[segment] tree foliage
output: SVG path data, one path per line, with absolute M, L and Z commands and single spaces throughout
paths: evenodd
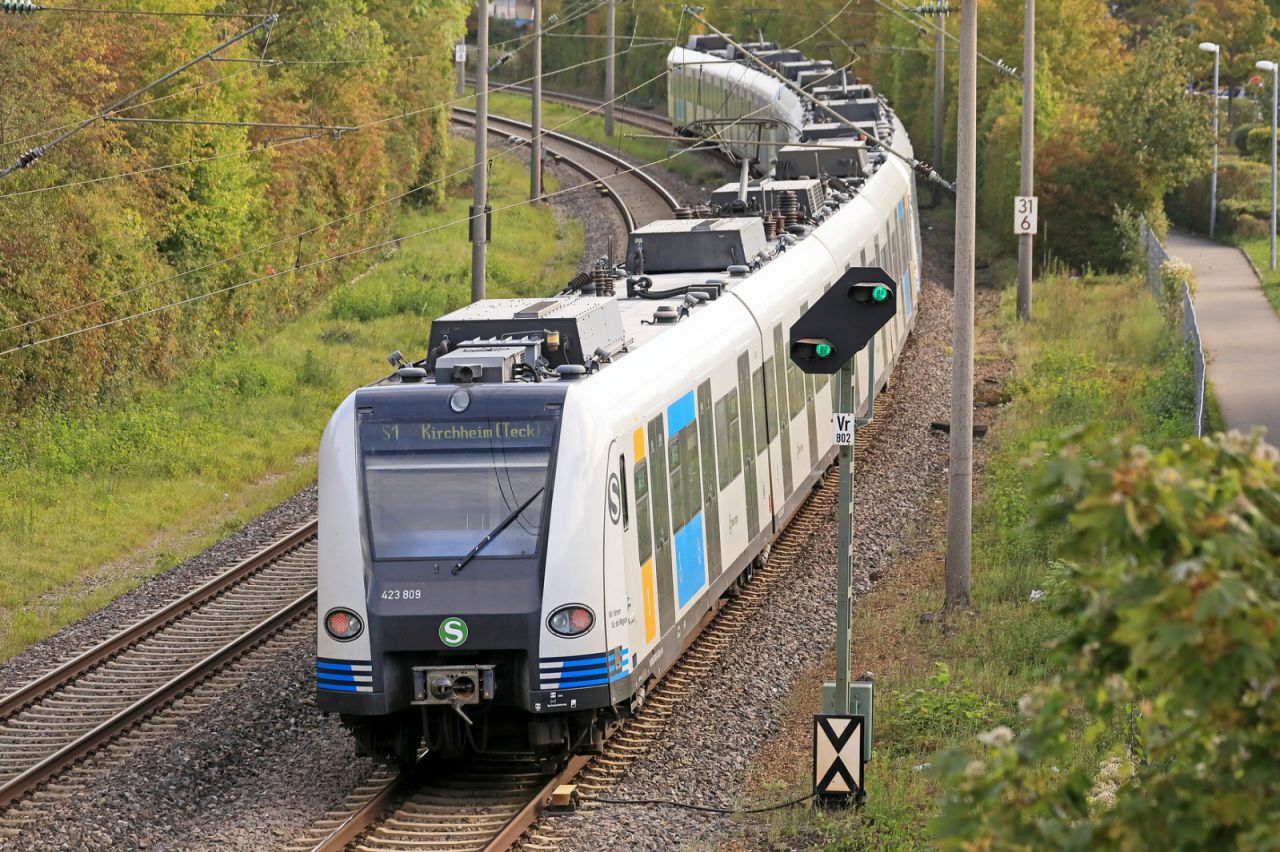
M 241 60 L 264 55 L 279 65 L 205 61 L 147 95 L 127 116 L 353 126 L 421 110 L 338 138 L 282 139 L 297 132 L 226 126 L 97 123 L 52 150 L 34 166 L 0 182 L 0 255 L 0 329 L 0 348 L 108 322 L 376 241 L 387 234 L 397 207 L 380 203 L 438 174 L 452 88 L 451 42 L 463 31 L 466 9 L 461 0 L 424 0 L 414 6 L 393 0 L 248 0 L 168 0 L 157 7 L 177 11 L 278 12 L 279 24 L 226 54 Z M 244 19 L 156 18 L 50 15 L 0 17 L 0 160 L 5 165 L 70 122 L 77 121 L 249 26 Z M 170 376 L 182 362 L 292 317 L 367 259 L 356 259 L 286 276 L 0 358 L 0 416 L 11 419 L 34 406 L 76 407 L 126 391 L 138 378 Z M 440 186 L 420 192 L 424 202 L 438 201 Z M 76 362 L 75 383 L 67 382 L 64 360 Z M 302 241 L 280 238 L 314 228 Z
M 1154 453 L 1128 439 L 1115 439 L 1095 451 L 1076 434 L 1044 464 L 1039 490 L 1046 506 L 1040 524 L 1066 530 L 1066 565 L 1054 606 L 1072 625 L 1056 649 L 1064 672 L 1056 682 L 1022 699 L 1025 728 L 989 731 L 983 761 L 953 753 L 941 764 L 947 796 L 936 827 L 944 847 L 970 849 L 1274 849 L 1280 841 L 1280 814 L 1273 805 L 1280 791 L 1280 701 L 1280 463 L 1275 448 L 1237 435 L 1192 441 Z M 1101 766 L 1072 765 L 1072 745 L 1082 730 L 1085 740 L 1108 746 Z

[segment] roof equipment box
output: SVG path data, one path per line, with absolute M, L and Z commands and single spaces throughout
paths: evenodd
M 543 332 L 559 333 L 559 347 L 541 346 L 541 352 L 553 368 L 562 364 L 584 364 L 597 350 L 615 351 L 621 347 L 625 337 L 621 315 L 616 298 L 572 296 L 546 299 L 537 298 L 488 299 L 473 303 L 432 321 L 429 347 L 435 349 L 446 335 L 454 348 L 467 341 L 499 347 L 513 344 L 511 338 Z M 507 363 L 507 353 L 497 353 L 491 353 L 500 362 Z M 490 366 L 509 371 L 510 363 L 505 367 L 485 364 L 486 378 Z
M 767 179 L 748 185 L 747 202 L 759 210 L 774 211 L 781 209 L 782 193 L 794 191 L 801 216 L 811 217 L 814 211 L 821 207 L 826 197 L 820 179 L 813 179 L 783 180 Z M 738 198 L 738 182 L 726 184 L 713 192 L 710 197 L 710 204 L 725 204 Z
M 762 220 L 754 217 L 690 220 L 659 220 L 632 231 L 628 239 L 627 270 L 649 273 L 723 271 L 730 265 L 747 263 L 767 247 Z
M 779 151 L 774 173 L 779 179 L 814 178 L 824 174 L 839 177 L 862 177 L 866 175 L 868 166 L 866 143 L 863 139 L 843 138 L 828 140 L 823 143 L 824 147 L 800 146 L 784 146 Z

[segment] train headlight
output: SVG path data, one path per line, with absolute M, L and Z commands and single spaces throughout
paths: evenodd
M 584 606 L 576 604 L 571 604 L 559 608 L 552 612 L 547 621 L 548 628 L 558 636 L 569 638 L 580 636 L 588 632 L 594 624 L 594 616 L 590 609 Z
M 325 616 L 324 623 L 326 631 L 331 637 L 339 641 L 348 641 L 357 637 L 363 631 L 363 623 L 361 618 L 351 611 L 344 609 L 333 609 Z

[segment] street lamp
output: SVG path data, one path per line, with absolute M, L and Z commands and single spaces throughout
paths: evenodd
M 1219 113 L 1218 106 L 1220 45 L 1210 42 L 1203 42 L 1198 45 L 1200 50 L 1214 53 L 1213 109 L 1213 134 L 1214 138 L 1213 161 L 1211 180 L 1211 203 L 1209 229 L 1210 238 L 1214 236 L 1216 221 L 1216 209 L 1218 158 L 1219 142 Z
M 1273 78 L 1272 83 L 1271 157 L 1271 208 L 1270 231 L 1270 269 L 1275 271 L 1277 263 L 1277 253 L 1276 248 L 1277 226 L 1276 196 L 1277 192 L 1277 91 L 1280 86 L 1280 65 L 1274 62 L 1264 60 L 1256 62 L 1255 67 L 1261 70 L 1271 72 Z

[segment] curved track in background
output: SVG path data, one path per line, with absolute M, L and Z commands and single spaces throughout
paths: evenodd
M 588 179 L 580 186 L 593 185 L 614 204 L 628 232 L 657 219 L 669 218 L 680 203 L 660 182 L 618 155 L 586 141 L 555 131 L 543 130 L 543 148 L 546 156 L 563 162 Z M 528 145 L 531 124 L 491 113 L 488 117 L 490 135 L 516 140 L 520 145 Z M 473 129 L 475 125 L 475 110 L 453 108 L 452 121 L 457 125 Z M 562 191 L 573 187 L 562 187 Z

